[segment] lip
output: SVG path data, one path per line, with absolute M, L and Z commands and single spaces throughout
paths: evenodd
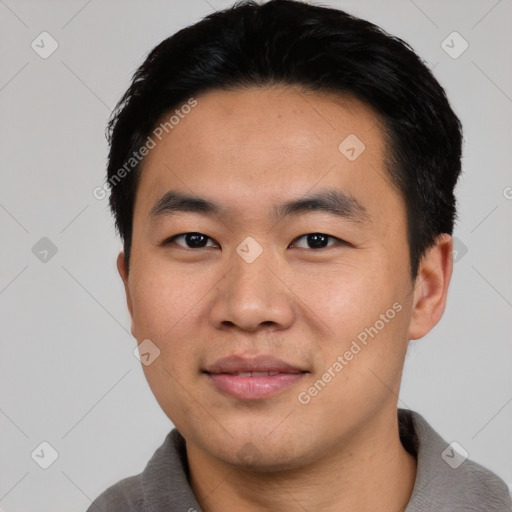
M 217 390 L 240 400 L 256 400 L 266 398 L 279 392 L 291 386 L 303 378 L 307 372 L 299 367 L 272 356 L 261 355 L 253 357 L 232 356 L 220 359 L 202 371 Z
M 301 367 L 293 365 L 273 356 L 267 355 L 261 355 L 250 357 L 246 357 L 233 355 L 219 359 L 212 364 L 207 366 L 204 371 L 211 374 L 232 374 L 248 372 L 268 372 L 291 373 L 300 373 L 304 371 Z

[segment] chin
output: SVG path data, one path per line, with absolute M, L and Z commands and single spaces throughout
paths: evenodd
M 269 434 L 259 427 L 257 432 L 247 428 L 238 434 L 231 437 L 224 435 L 220 438 L 207 436 L 203 437 L 203 448 L 213 457 L 227 464 L 246 470 L 256 472 L 276 472 L 289 471 L 311 462 L 312 454 L 310 448 L 304 442 L 304 436 L 297 434 L 295 439 L 292 433 L 284 430 L 278 436 L 276 432 Z
M 294 450 L 289 447 L 281 447 L 277 453 L 273 446 L 258 446 L 250 441 L 245 443 L 236 451 L 229 451 L 229 453 L 210 453 L 215 457 L 232 466 L 248 471 L 256 473 L 276 473 L 286 471 L 291 471 L 298 468 L 306 462 L 309 458 L 303 454 L 299 454 Z

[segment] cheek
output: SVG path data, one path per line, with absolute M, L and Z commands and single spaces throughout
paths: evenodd
M 406 276 L 396 274 L 382 256 L 373 266 L 368 259 L 364 265 L 339 265 L 327 273 L 311 274 L 297 282 L 296 288 L 300 286 L 300 293 L 307 297 L 307 304 L 328 327 L 329 340 L 317 338 L 315 353 L 319 355 L 319 372 L 324 373 L 330 371 L 336 375 L 336 382 L 323 397 L 327 402 L 334 401 L 333 406 L 352 397 L 372 396 L 369 390 L 379 386 L 386 390 L 372 372 L 394 387 L 397 382 L 407 344 L 406 336 L 410 306 L 406 288 Z
M 192 373 L 197 366 L 196 362 L 198 351 L 197 339 L 193 336 L 197 331 L 197 322 L 198 308 L 205 306 L 201 300 L 206 292 L 201 284 L 191 280 L 188 276 L 151 265 L 151 270 L 140 274 L 144 276 L 133 285 L 133 319 L 134 333 L 139 343 L 146 338 L 154 342 L 160 351 L 158 356 L 150 365 L 142 366 L 147 381 L 160 407 L 176 425 L 181 423 L 182 418 L 194 413 L 190 393 L 194 394 L 195 377 Z
M 155 262 L 148 263 L 146 266 L 149 270 L 138 271 L 134 269 L 134 278 L 131 288 L 132 292 L 133 316 L 135 335 L 138 340 L 146 338 L 163 341 L 172 338 L 173 332 L 179 328 L 180 324 L 187 321 L 187 317 L 192 316 L 196 307 L 200 307 L 201 298 L 205 293 L 204 284 L 201 280 L 180 272 L 175 271 Z
M 400 283 L 392 277 L 391 269 L 387 268 L 381 257 L 379 262 L 374 264 L 368 259 L 361 262 L 343 263 L 321 268 L 311 267 L 308 272 L 298 272 L 291 287 L 304 302 L 306 308 L 314 312 L 328 328 L 330 335 L 342 341 L 354 336 L 366 327 L 375 323 L 381 314 L 386 312 L 400 297 Z
M 148 261 L 144 266 L 147 270 L 134 269 L 132 287 L 133 319 L 133 328 L 134 334 L 139 343 L 146 338 L 156 344 L 160 352 L 159 356 L 151 366 L 144 367 L 148 381 L 153 389 L 153 384 L 159 382 L 159 387 L 174 388 L 180 385 L 173 381 L 172 376 L 181 382 L 185 379 L 189 382 L 193 376 L 189 373 L 197 366 L 196 362 L 201 349 L 201 330 L 201 318 L 204 322 L 205 309 L 213 291 L 216 280 L 212 278 L 211 271 L 209 277 L 203 273 L 191 270 L 179 271 L 157 261 Z

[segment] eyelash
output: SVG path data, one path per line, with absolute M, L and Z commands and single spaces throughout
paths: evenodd
M 350 245 L 349 243 L 339 238 L 324 233 L 316 232 L 312 232 L 300 236 L 296 238 L 292 241 L 292 244 L 296 243 L 297 241 L 310 235 L 321 235 L 329 239 L 333 239 L 338 243 L 334 244 L 328 245 L 326 247 L 316 248 L 307 248 L 311 250 L 318 251 L 326 249 L 335 245 Z M 202 233 L 196 232 L 188 232 L 175 235 L 166 239 L 158 245 L 165 247 L 171 244 L 171 243 L 175 243 L 175 240 L 181 237 L 185 237 L 187 235 L 200 235 L 205 236 L 209 240 L 213 240 L 212 238 L 207 236 Z M 193 250 L 203 249 L 207 247 L 213 247 L 211 246 L 201 247 L 195 248 L 191 247 L 187 247 L 177 244 L 181 248 Z

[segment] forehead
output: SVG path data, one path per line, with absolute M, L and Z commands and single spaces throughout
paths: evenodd
M 212 91 L 196 97 L 197 105 L 180 116 L 156 144 L 144 161 L 137 197 L 136 210 L 148 212 L 167 190 L 176 190 L 212 198 L 217 202 L 248 209 L 254 214 L 264 208 L 263 202 L 281 202 L 288 197 L 297 197 L 324 187 L 336 188 L 346 193 L 372 203 L 374 208 L 384 208 L 383 195 L 396 196 L 396 191 L 391 184 L 385 168 L 385 154 L 384 131 L 380 120 L 370 107 L 355 99 L 332 94 L 306 92 L 294 87 L 269 87 L 228 91 Z M 165 122 L 170 115 L 166 113 L 160 121 Z
M 225 91 L 217 89 L 197 97 L 197 106 L 188 114 L 178 118 L 173 115 L 175 125 L 164 133 L 160 151 L 166 146 L 197 151 L 187 156 L 194 158 L 206 157 L 210 159 L 217 157 L 224 159 L 229 155 L 260 152 L 260 157 L 267 153 L 271 159 L 279 152 L 282 160 L 308 157 L 308 162 L 318 161 L 318 150 L 337 160 L 340 156 L 339 144 L 348 136 L 367 142 L 372 155 L 382 150 L 382 130 L 378 117 L 369 106 L 353 98 L 332 94 L 307 91 L 291 86 L 278 86 Z M 159 122 L 164 123 L 170 117 L 166 112 Z

